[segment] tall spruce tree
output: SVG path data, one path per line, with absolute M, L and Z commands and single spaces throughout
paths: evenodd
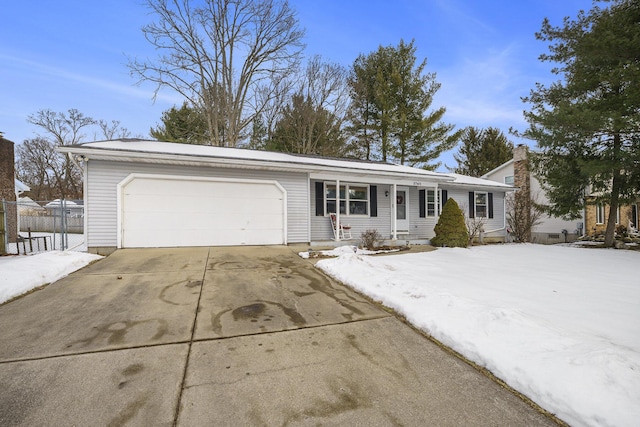
M 437 83 L 435 73 L 425 73 L 426 59 L 416 65 L 416 48 L 413 41 L 407 44 L 402 39 L 398 46 L 380 46 L 378 50 L 367 55 L 360 55 L 354 63 L 349 80 L 352 100 L 350 115 L 351 126 L 348 128 L 355 141 L 356 148 L 368 158 L 379 158 L 384 161 L 394 160 L 400 163 L 432 169 L 436 168 L 440 163 L 432 163 L 441 153 L 454 147 L 460 137 L 460 131 L 454 131 L 454 125 L 442 122 L 446 109 L 442 107 L 429 111 L 434 96 L 441 84 Z
M 469 127 L 464 132 L 461 138 L 461 145 L 454 157 L 458 164 L 457 168 L 450 168 L 454 172 L 471 176 L 479 177 L 490 171 L 509 160 L 513 157 L 513 145 L 499 129 L 491 127 L 484 129 Z
M 196 108 L 189 106 L 185 101 L 180 108 L 172 107 L 162 113 L 162 124 L 150 129 L 150 136 L 158 140 L 168 142 L 176 142 L 192 144 L 209 144 L 211 139 L 205 116 L 201 111 Z
M 540 60 L 558 64 L 552 71 L 563 79 L 548 85 L 538 84 L 524 100 L 532 105 L 532 109 L 524 114 L 530 126 L 522 135 L 538 142 L 540 153 L 531 157 L 535 170 L 542 181 L 550 201 L 549 213 L 575 218 L 586 203 L 604 202 L 610 206 L 610 212 L 615 212 L 620 204 L 634 200 L 640 191 L 640 83 L 640 3 L 636 0 L 613 0 L 607 8 L 594 7 L 588 12 L 580 11 L 575 19 L 565 18 L 562 27 L 555 27 L 545 18 L 540 32 L 535 35 L 538 39 L 551 42 L 548 54 L 541 55 Z M 613 246 L 616 214 L 608 217 L 605 235 L 605 245 Z M 596 197 L 585 200 L 586 191 Z

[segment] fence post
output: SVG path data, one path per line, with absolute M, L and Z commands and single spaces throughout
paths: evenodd
M 7 242 L 7 227 L 6 214 L 5 199 L 2 199 L 2 203 L 0 205 L 0 254 L 6 254 Z
M 63 198 L 61 201 L 61 249 L 65 251 L 68 247 L 68 237 L 66 207 L 66 199 Z

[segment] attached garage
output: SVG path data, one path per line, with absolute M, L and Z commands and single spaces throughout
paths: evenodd
M 286 191 L 277 181 L 209 178 L 186 176 L 131 174 L 118 185 L 118 214 L 119 247 L 127 248 L 144 247 L 218 246 L 286 244 Z

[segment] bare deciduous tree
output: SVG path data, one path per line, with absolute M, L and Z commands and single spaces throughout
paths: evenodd
M 292 152 L 303 154 L 311 154 L 333 156 L 343 156 L 345 149 L 345 140 L 342 130 L 349 101 L 348 90 L 346 83 L 346 69 L 338 64 L 323 61 L 320 56 L 313 56 L 297 80 L 295 91 L 285 105 L 280 107 L 278 120 L 274 125 L 267 147 L 274 150 Z
M 111 140 L 131 137 L 131 132 L 126 128 L 121 126 L 121 122 L 117 120 L 113 120 L 110 122 L 104 120 L 100 120 L 96 123 L 100 129 L 102 137 L 107 140 Z
M 465 212 L 464 218 L 469 237 L 469 247 L 476 238 L 480 238 L 480 233 L 484 231 L 484 226 L 486 223 L 487 217 L 475 216 L 474 218 L 470 218 L 468 214 L 469 210 L 467 203 L 462 203 L 461 208 L 462 212 Z
M 146 39 L 162 54 L 155 60 L 131 60 L 129 64 L 130 72 L 141 81 L 156 83 L 156 95 L 160 88 L 167 87 L 184 96 L 190 104 L 204 111 L 213 145 L 236 146 L 247 135 L 255 118 L 277 92 L 275 83 L 295 69 L 303 48 L 301 40 L 305 33 L 299 26 L 294 12 L 287 1 L 269 0 L 207 0 L 194 7 L 189 0 L 147 0 L 146 4 L 157 20 L 142 29 Z
M 48 188 L 50 193 L 45 197 L 72 198 L 82 198 L 82 174 L 68 157 L 55 151 L 55 147 L 79 144 L 84 136 L 81 132 L 88 127 L 97 124 L 94 119 L 85 115 L 76 109 L 71 109 L 66 113 L 45 109 L 28 116 L 27 121 L 36 126 L 44 133 L 37 136 L 39 137 L 24 142 L 22 149 L 18 148 L 19 164 L 18 168 L 21 173 L 25 173 L 33 168 L 36 174 L 25 181 L 37 188 Z
M 509 231 L 513 236 L 515 241 L 523 243 L 532 242 L 532 231 L 534 227 L 540 224 L 543 215 L 543 211 L 537 201 L 537 194 L 532 194 L 525 190 L 520 190 L 506 195 L 505 199 L 507 211 L 507 223 L 509 227 Z
M 131 133 L 116 120 L 109 122 L 102 120 L 97 121 L 85 115 L 76 109 L 71 109 L 66 112 L 55 112 L 51 110 L 45 109 L 28 116 L 28 122 L 36 126 L 40 132 L 35 138 L 28 139 L 16 147 L 17 160 L 16 165 L 16 171 L 19 179 L 29 184 L 32 198 L 43 200 L 58 198 L 82 199 L 82 170 L 75 165 L 69 157 L 56 151 L 56 147 L 82 143 L 86 132 L 93 128 L 93 137 L 109 139 L 129 137 Z M 96 131 L 95 126 L 99 128 L 101 133 Z

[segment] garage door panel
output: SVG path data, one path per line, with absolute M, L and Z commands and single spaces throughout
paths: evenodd
M 282 189 L 273 182 L 246 181 L 240 182 L 209 180 L 144 177 L 135 177 L 122 187 L 122 232 L 121 243 L 123 247 L 155 247 L 284 244 L 285 229 L 284 220 L 285 198 Z

